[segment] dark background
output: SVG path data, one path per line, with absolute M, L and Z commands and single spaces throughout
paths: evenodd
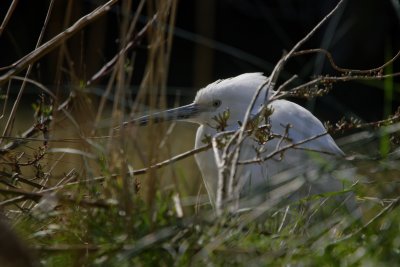
M 268 75 L 285 50 L 289 50 L 317 24 L 335 5 L 338 1 L 304 0 L 273 0 L 269 1 L 255 0 L 181 0 L 178 5 L 178 9 L 168 82 L 169 105 L 173 105 L 177 91 L 181 96 L 181 102 L 186 103 L 190 102 L 198 89 L 217 79 L 230 77 L 247 72 L 262 72 Z M 331 52 L 337 65 L 347 68 L 364 69 L 374 68 L 381 65 L 400 50 L 400 4 L 398 0 L 349 0 L 303 48 L 325 48 Z M 355 116 L 367 121 L 377 120 L 388 115 L 388 110 L 395 110 L 399 104 L 400 81 L 395 78 L 394 93 L 384 98 L 384 81 L 367 82 L 365 81 L 336 84 L 330 94 L 320 99 L 308 101 L 297 100 L 312 110 L 323 120 L 337 120 L 344 116 Z M 78 79 L 86 82 L 97 70 L 117 53 L 121 10 L 118 4 L 105 16 L 87 27 L 67 42 L 70 58 L 69 68 L 73 68 Z M 47 11 L 49 1 L 33 1 L 21 0 L 0 39 L 0 67 L 7 66 L 33 50 Z M 71 1 L 70 18 L 66 13 L 68 1 L 55 1 L 55 7 L 44 40 L 48 40 L 68 26 L 103 2 L 93 1 Z M 65 85 L 62 90 L 69 90 L 67 86 L 77 83 L 66 71 L 58 74 L 54 67 L 57 60 L 57 49 L 44 57 L 34 66 L 31 77 L 50 87 L 61 83 Z M 295 73 L 300 75 L 300 81 L 308 79 L 312 75 L 335 73 L 323 57 L 313 56 L 304 56 L 293 59 L 286 67 L 284 77 L 289 77 Z M 137 54 L 132 85 L 133 97 L 142 78 L 147 55 L 146 39 L 134 50 Z M 0 18 L 3 19 L 11 1 L 0 1 Z M 106 78 L 93 85 L 93 90 L 101 88 L 108 82 Z M 145 12 L 141 16 L 139 26 L 142 27 L 150 15 Z M 394 65 L 394 71 L 400 71 L 399 60 Z M 132 15 L 139 1 L 134 1 Z

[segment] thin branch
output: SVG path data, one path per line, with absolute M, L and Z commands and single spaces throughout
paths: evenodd
M 8 135 L 11 133 L 12 127 L 13 124 L 15 119 L 17 108 L 22 97 L 25 88 L 26 82 L 26 80 L 23 80 L 23 81 L 17 96 L 14 102 L 12 109 L 8 118 L 5 126 L 2 135 Z M 53 8 L 54 4 L 54 0 L 51 0 L 46 15 L 42 28 L 35 46 L 35 49 L 39 48 L 38 47 L 42 42 L 43 37 L 49 21 Z M 31 70 L 33 66 L 32 64 L 29 64 L 24 78 L 28 78 L 30 74 Z M 0 144 L 2 143 L 2 139 L 0 139 Z M 1 82 L 0 80 L 0 84 L 1 86 Z
M 0 155 L 6 154 L 17 147 L 30 141 L 30 138 L 42 130 L 40 126 L 39 128 L 37 123 L 28 129 L 23 133 L 22 133 L 21 137 L 15 138 L 11 138 L 14 140 L 1 147 L 0 150 Z M 65 109 L 65 108 L 70 102 L 72 98 L 71 94 L 62 104 L 58 106 L 57 111 L 61 111 Z M 40 122 L 41 125 L 45 125 L 51 122 L 53 116 L 49 116 Z M 1 139 L 5 139 L 10 137 L 4 136 L 1 137 Z M 44 138 L 43 141 L 47 142 L 50 141 L 46 138 Z
M 1 36 L 12 15 L 18 3 L 18 0 L 13 0 L 12 3 L 11 3 L 6 15 L 1 25 L 0 26 L 0 36 Z
M 157 14 L 155 14 L 151 20 L 137 33 L 132 41 L 128 42 L 126 46 L 116 55 L 109 61 L 97 72 L 87 81 L 86 85 L 89 86 L 97 81 L 109 73 L 120 57 L 125 56 L 128 51 L 133 48 L 138 44 L 139 44 L 151 26 L 153 25 L 157 18 Z
M 46 252 L 74 252 L 78 251 L 85 252 L 95 252 L 104 248 L 98 245 L 84 244 L 57 244 L 55 245 L 37 245 L 33 246 L 33 249 L 37 251 Z
M 101 116 L 104 109 L 108 95 L 110 94 L 113 88 L 112 84 L 116 77 L 118 68 L 113 68 L 120 59 L 120 58 L 125 56 L 129 50 L 137 46 L 148 31 L 150 27 L 155 21 L 157 17 L 157 13 L 139 32 L 132 41 L 128 42 L 123 49 L 122 49 L 108 62 L 97 72 L 96 72 L 86 84 L 88 86 L 96 82 L 106 75 L 112 72 L 111 77 L 108 82 L 106 89 L 101 98 L 97 112 L 95 120 L 94 129 L 100 120 Z M 135 22 L 142 8 L 142 1 L 139 7 L 135 13 L 135 17 L 130 26 L 127 38 L 131 36 L 133 31 Z
M 223 194 L 224 186 L 225 180 L 224 182 L 225 177 L 224 173 L 227 166 L 228 165 L 224 162 L 225 158 L 224 157 L 221 159 L 218 149 L 217 137 L 223 133 L 219 133 L 215 135 L 214 135 L 212 139 L 212 146 L 214 154 L 214 157 L 216 164 L 218 172 L 217 190 L 216 194 L 215 205 L 217 215 L 221 215 L 222 211 L 222 202 L 224 198 Z
M 211 144 L 207 144 L 200 147 L 180 154 L 176 156 L 170 158 L 166 160 L 153 165 L 147 168 L 144 168 L 128 172 L 128 174 L 133 175 L 139 175 L 144 174 L 154 169 L 158 169 L 171 164 L 175 162 L 207 150 L 211 148 Z
M 39 128 L 37 123 L 29 128 L 23 133 L 22 132 L 21 137 L 17 138 L 0 148 L 0 155 L 6 154 L 25 143 L 29 142 L 29 138 L 41 131 L 40 126 Z M 41 124 L 47 125 L 50 122 L 52 118 L 49 116 L 44 119 Z M 43 139 L 44 141 L 48 141 L 47 139 Z
M 292 148 L 301 149 L 323 153 L 325 152 L 323 151 L 322 151 L 298 147 L 301 145 L 311 141 L 328 134 L 328 132 L 324 132 L 319 134 L 318 134 L 306 139 L 302 140 L 298 142 L 287 145 L 273 151 L 266 156 L 262 158 L 258 158 L 247 160 L 239 161 L 238 164 L 242 164 L 243 165 L 247 164 L 260 163 L 270 159 L 279 154 L 287 150 Z M 332 153 L 326 152 L 325 153 L 332 155 Z
M 207 144 L 203 146 L 186 152 L 185 152 L 166 160 L 153 165 L 149 167 L 131 171 L 127 172 L 127 174 L 133 176 L 138 175 L 142 175 L 152 170 L 161 168 L 188 157 L 207 150 L 211 148 L 211 144 Z M 109 178 L 115 178 L 119 176 L 119 174 L 112 174 L 108 176 L 99 176 L 67 183 L 62 185 L 55 186 L 41 191 L 41 193 L 45 193 L 54 191 L 70 186 L 93 182 L 102 182 Z
M 18 189 L 4 189 L 0 188 L 0 193 L 6 195 L 15 195 L 19 197 L 23 197 L 24 199 L 28 199 L 32 200 L 36 202 L 39 202 L 41 198 L 45 196 L 45 191 L 49 191 L 48 190 L 44 190 L 40 192 L 30 192 Z M 108 208 L 109 206 L 110 205 L 103 201 L 89 200 L 79 198 L 77 199 L 60 195 L 57 195 L 56 197 L 58 201 L 68 203 L 78 204 L 84 206 L 93 206 L 97 207 Z M 0 203 L 1 207 L 3 203 Z
M 281 71 L 286 63 L 301 46 L 310 39 L 321 26 L 333 15 L 342 4 L 345 0 L 340 0 L 332 10 L 314 27 L 306 36 L 296 43 L 296 44 L 276 65 L 274 69 L 271 74 L 270 78 L 272 83 L 275 84 L 279 76 Z
M 0 176 L 7 178 L 13 181 L 13 185 L 16 182 L 20 182 L 31 186 L 36 188 L 41 189 L 46 188 L 46 187 L 40 184 L 34 182 L 30 179 L 24 178 L 21 174 L 17 173 L 8 173 L 4 171 L 0 171 Z M 16 188 L 18 187 L 13 187 Z
M 279 140 L 275 148 L 275 150 L 278 150 L 281 145 L 283 142 L 284 141 L 288 139 L 289 129 L 291 125 L 289 124 L 288 123 L 285 127 L 285 129 L 284 133 Z
M 293 75 L 292 77 L 287 80 L 281 85 L 278 88 L 274 93 L 274 95 L 277 95 L 278 94 L 284 89 L 292 82 L 299 77 L 297 76 L 299 75 Z
M 57 99 L 56 95 L 52 92 L 45 86 L 37 81 L 26 77 L 16 76 L 11 76 L 10 79 L 15 80 L 31 83 L 33 85 L 34 85 L 40 89 L 53 98 L 53 100 L 55 100 Z
M 290 205 L 287 205 L 285 210 L 284 215 L 277 231 L 278 235 L 280 233 L 283 227 L 286 220 L 287 215 L 290 208 Z
M 109 12 L 111 6 L 117 3 L 119 0 L 110 0 L 90 13 L 86 15 L 81 18 L 70 27 L 65 30 L 54 37 L 39 47 L 23 57 L 16 62 L 11 65 L 11 69 L 5 74 L 0 77 L 0 86 L 2 85 L 10 79 L 10 77 L 16 74 L 26 68 L 30 64 L 36 61 L 42 57 L 47 54 L 60 45 L 65 41 L 75 35 L 76 32 L 80 30 L 84 27 L 108 12 Z
M 8 103 L 8 102 L 10 95 L 11 83 L 8 83 L 7 90 L 4 96 L 4 100 L 2 112 L 0 115 L 0 119 L 3 119 L 5 115 L 7 109 Z
M 320 76 L 316 78 L 301 85 L 297 86 L 293 88 L 288 91 L 280 92 L 280 94 L 276 95 L 271 99 L 273 100 L 280 99 L 294 94 L 295 92 L 309 87 L 314 86 L 320 83 L 339 82 L 345 82 L 357 80 L 382 80 L 386 78 L 388 78 L 400 76 L 400 72 L 396 72 L 398 73 L 394 73 L 385 75 L 375 75 L 371 76 L 367 75 L 341 76 Z
M 272 99 L 273 100 L 281 98 L 288 96 L 293 95 L 294 92 L 316 85 L 320 83 L 345 82 L 355 80 L 380 80 L 393 77 L 400 76 L 400 73 L 394 73 L 390 74 L 382 75 L 382 72 L 384 68 L 391 64 L 400 57 L 400 49 L 396 55 L 382 65 L 378 67 L 364 70 L 350 69 L 340 67 L 335 63 L 333 58 L 330 52 L 324 49 L 320 48 L 310 49 L 299 51 L 294 53 L 293 56 L 298 56 L 306 54 L 315 53 L 323 53 L 327 57 L 330 64 L 332 68 L 341 73 L 347 74 L 344 76 L 320 76 L 310 81 L 296 87 L 295 87 L 288 91 L 281 93 L 282 90 L 277 90 L 274 95 Z M 286 87 L 289 80 L 284 83 Z M 284 86 L 282 85 L 280 88 Z
M 21 137 L 9 136 L 1 136 L 1 138 L 11 140 L 24 140 L 32 142 L 46 142 L 44 141 L 53 142 L 66 142 L 70 143 L 74 142 L 79 143 L 82 141 L 82 138 L 50 138 L 46 139 L 40 138 L 32 138 L 20 136 Z M 98 140 L 107 139 L 115 137 L 118 137 L 118 135 L 108 136 L 110 135 L 107 135 L 103 136 L 91 136 L 85 137 L 86 139 L 91 140 Z
M 339 72 L 343 73 L 356 74 L 367 74 L 376 73 L 381 71 L 386 67 L 391 64 L 397 59 L 400 57 L 400 50 L 398 51 L 396 55 L 382 65 L 378 67 L 370 69 L 360 70 L 362 69 L 350 69 L 339 67 L 335 62 L 331 53 L 325 49 L 319 48 L 315 48 L 317 49 L 310 49 L 299 51 L 294 53 L 293 56 L 300 56 L 305 54 L 318 53 L 323 53 L 327 58 L 332 68 Z
M 336 245 L 344 241 L 346 241 L 359 234 L 366 229 L 373 223 L 379 219 L 395 207 L 399 205 L 400 199 L 400 198 L 397 198 L 394 200 L 383 209 L 376 215 L 364 225 L 360 228 L 354 232 L 347 235 L 329 244 L 329 246 Z

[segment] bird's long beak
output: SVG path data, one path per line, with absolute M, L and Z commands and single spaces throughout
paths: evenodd
M 148 115 L 140 117 L 130 121 L 124 122 L 122 125 L 123 128 L 129 125 L 133 125 L 142 126 L 147 125 L 151 121 L 157 123 L 168 121 L 177 120 L 184 120 L 192 118 L 201 111 L 200 105 L 193 103 L 191 104 L 172 109 L 167 110 Z M 115 129 L 119 129 L 121 127 L 116 127 Z

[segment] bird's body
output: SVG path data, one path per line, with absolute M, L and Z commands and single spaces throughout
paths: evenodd
M 253 139 L 249 137 L 243 142 L 239 158 L 245 160 L 259 158 L 287 145 L 300 143 L 298 145 L 286 150 L 263 162 L 244 165 L 239 165 L 236 173 L 238 180 L 238 190 L 241 197 L 251 197 L 261 192 L 263 200 L 266 191 L 262 191 L 274 182 L 274 177 L 281 172 L 297 168 L 302 176 L 309 170 L 310 150 L 325 155 L 342 156 L 343 153 L 326 130 L 321 122 L 307 110 L 292 102 L 284 100 L 269 101 L 275 92 L 263 87 L 251 111 L 252 115 L 259 113 L 266 103 L 273 112 L 269 117 L 270 129 L 271 133 L 277 136 L 282 136 L 286 138 L 275 138 L 262 145 L 260 154 L 260 145 Z M 247 110 L 258 88 L 265 84 L 267 78 L 260 73 L 247 73 L 228 79 L 217 81 L 200 90 L 197 94 L 193 103 L 186 106 L 150 115 L 156 121 L 177 119 L 196 123 L 200 125 L 197 131 L 195 144 L 196 148 L 204 146 L 204 136 L 212 137 L 217 134 L 215 116 L 229 109 L 229 116 L 225 130 L 237 130 L 243 121 Z M 218 179 L 218 170 L 215 157 L 212 149 L 195 155 L 196 162 L 201 172 L 211 203 L 215 203 Z M 337 191 L 337 183 L 329 178 L 324 186 Z M 150 117 L 146 116 L 136 120 L 141 124 L 146 123 Z
M 291 140 L 282 142 L 279 138 L 272 139 L 263 146 L 264 155 L 291 144 L 295 144 L 310 139 L 308 142 L 287 150 L 262 163 L 257 163 L 239 166 L 237 173 L 240 186 L 240 196 L 254 196 L 270 186 L 274 175 L 293 168 L 300 164 L 304 167 L 297 173 L 304 174 L 310 166 L 305 166 L 311 151 L 318 151 L 324 154 L 330 154 L 334 156 L 344 155 L 342 151 L 336 144 L 329 134 L 325 134 L 326 130 L 321 122 L 307 110 L 293 102 L 282 100 L 275 100 L 267 106 L 273 111 L 269 118 L 271 126 L 271 133 L 283 137 L 289 124 L 287 136 Z M 258 73 L 248 73 L 226 80 L 222 80 L 210 85 L 198 92 L 195 101 L 201 102 L 205 99 L 213 100 L 220 99 L 222 103 L 230 101 L 224 98 L 229 98 L 229 92 L 223 94 L 217 91 L 226 91 L 238 92 L 239 96 L 236 103 L 229 103 L 224 107 L 229 109 L 230 115 L 228 121 L 228 125 L 225 130 L 235 130 L 239 129 L 238 121 L 243 121 L 245 113 L 256 90 L 266 82 L 266 77 Z M 215 202 L 218 178 L 218 171 L 213 151 L 209 150 L 195 155 L 196 161 L 202 174 L 211 202 Z M 196 149 L 204 145 L 204 136 L 214 136 L 217 132 L 211 121 L 196 122 L 201 124 L 197 131 L 195 145 Z M 240 160 L 254 159 L 258 156 L 254 148 L 258 146 L 257 142 L 249 139 L 242 146 Z M 262 106 L 267 89 L 263 88 L 254 106 L 254 114 Z M 317 135 L 323 135 L 314 139 Z M 223 107 L 220 112 L 224 111 Z

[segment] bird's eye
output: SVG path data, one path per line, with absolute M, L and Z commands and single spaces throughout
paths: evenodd
M 221 105 L 221 101 L 219 100 L 214 100 L 212 104 L 214 108 L 215 107 L 216 108 L 220 106 Z

